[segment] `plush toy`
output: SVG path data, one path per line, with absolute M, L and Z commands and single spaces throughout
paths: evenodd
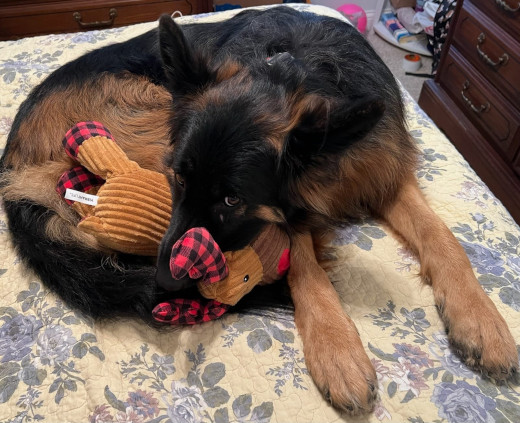
M 217 243 L 205 228 L 194 228 L 185 233 L 173 246 L 170 262 L 170 269 L 174 280 L 187 276 L 197 280 L 198 290 L 208 301 L 176 299 L 159 304 L 153 311 L 154 318 L 158 321 L 174 324 L 193 324 L 213 320 L 219 317 L 261 282 L 270 283 L 281 278 L 289 269 L 289 239 L 286 233 L 276 226 L 271 224 L 266 227 L 252 244 L 241 250 L 222 253 Z
M 156 256 L 160 242 L 170 223 L 172 201 L 168 182 L 165 175 L 142 168 L 135 162 L 130 160 L 123 151 L 114 141 L 108 129 L 98 122 L 81 122 L 68 131 L 63 141 L 66 153 L 80 165 L 61 175 L 56 189 L 82 218 L 78 225 L 81 230 L 94 236 L 100 244 L 108 249 L 133 254 Z M 222 253 L 219 246 L 205 228 L 193 228 L 177 241 L 172 250 L 170 264 L 171 275 L 178 280 L 187 274 L 197 281 L 199 291 L 205 299 L 177 299 L 159 304 L 152 312 L 156 320 L 173 324 L 193 324 L 218 318 L 260 282 L 268 283 L 281 278 L 289 268 L 289 239 L 286 233 L 271 223 L 250 246 L 238 251 Z
M 64 173 L 58 181 L 57 190 L 82 218 L 78 225 L 81 230 L 94 236 L 100 245 L 113 250 L 133 254 L 156 256 L 159 244 L 170 222 L 172 201 L 169 185 L 165 175 L 142 168 L 134 161 L 129 160 L 125 153 L 114 141 L 108 129 L 98 122 L 81 122 L 68 131 L 63 141 L 66 153 L 81 165 Z

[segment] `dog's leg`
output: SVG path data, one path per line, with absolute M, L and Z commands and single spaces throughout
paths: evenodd
M 518 355 L 514 340 L 504 320 L 491 300 L 482 289 L 473 272 L 472 267 L 463 249 L 454 236 L 437 215 L 431 210 L 419 189 L 416 181 L 412 180 L 405 184 L 400 191 L 394 203 L 383 212 L 383 216 L 389 225 L 409 243 L 419 256 L 423 280 L 432 286 L 435 302 L 441 317 L 445 324 L 451 345 L 468 366 L 482 371 L 493 378 L 504 379 L 516 372 L 518 367 Z
M 303 342 L 304 354 L 308 369 L 318 387 L 328 400 L 336 407 L 352 414 L 359 414 L 371 411 L 377 396 L 377 379 L 375 371 L 363 347 L 357 330 L 351 319 L 344 313 L 337 294 L 326 273 L 317 262 L 311 234 L 302 234 L 291 237 L 291 266 L 288 278 L 291 294 L 295 308 L 295 321 Z

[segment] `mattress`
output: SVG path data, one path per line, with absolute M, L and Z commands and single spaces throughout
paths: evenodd
M 337 247 L 337 259 L 327 268 L 345 310 L 355 322 L 379 380 L 379 398 L 374 413 L 364 418 L 351 418 L 335 410 L 320 394 L 306 369 L 302 346 L 291 311 L 230 314 L 214 322 L 160 333 L 134 320 L 98 324 L 68 308 L 44 287 L 35 275 L 25 269 L 11 245 L 5 215 L 0 209 L 0 421 L 5 422 L 248 422 L 368 422 L 391 421 L 416 423 L 429 422 L 520 422 L 519 390 L 513 383 L 497 385 L 469 369 L 449 350 L 444 328 L 435 309 L 431 288 L 420 284 L 418 260 L 376 221 L 370 220 L 337 231 L 333 244 Z M 456 236 L 468 254 L 479 281 L 503 315 L 517 340 L 520 336 L 520 230 L 507 211 L 410 96 L 403 90 L 409 128 L 423 154 L 417 174 L 422 189 L 431 205 Z M 57 67 L 90 50 L 132 37 L 157 25 L 153 22 L 121 28 L 71 34 L 50 35 L 0 43 L 0 147 L 4 146 L 18 107 L 33 87 Z M 205 22 L 228 19 L 235 11 L 178 18 L 179 22 Z M 335 11 L 324 7 L 298 4 L 291 7 L 342 18 Z

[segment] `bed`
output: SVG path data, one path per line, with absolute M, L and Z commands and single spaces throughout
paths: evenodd
M 328 270 L 346 311 L 353 319 L 378 374 L 380 398 L 373 414 L 363 419 L 351 419 L 332 408 L 320 395 L 306 369 L 301 344 L 291 313 L 231 314 L 217 321 L 161 334 L 136 321 L 95 324 L 64 305 L 59 298 L 48 292 L 35 276 L 23 268 L 11 246 L 4 213 L 0 209 L 0 422 L 215 422 L 366 422 L 520 422 L 520 397 L 516 384 L 497 385 L 466 368 L 450 350 L 429 288 L 420 284 L 418 262 L 379 222 L 368 220 L 338 231 L 333 242 L 337 248 L 337 257 Z M 520 340 L 520 229 L 497 199 L 409 95 L 403 90 L 410 130 L 423 153 L 417 175 L 428 200 L 467 251 L 481 285 L 496 304 L 516 337 Z M 4 146 L 15 112 L 30 90 L 54 69 L 85 52 L 107 44 L 125 40 L 154 26 L 153 22 L 121 28 L 72 34 L 51 35 L 0 43 L 0 147 Z M 180 22 L 205 22 L 230 18 L 235 11 L 178 18 Z M 291 7 L 339 17 L 334 10 L 300 3 Z

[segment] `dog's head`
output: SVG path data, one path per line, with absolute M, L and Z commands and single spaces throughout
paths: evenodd
M 318 93 L 308 93 L 304 85 L 308 77 L 303 64 L 289 54 L 281 54 L 272 59 L 266 50 L 266 58 L 250 65 L 227 59 L 207 59 L 187 40 L 179 26 L 169 16 L 160 19 L 159 31 L 161 54 L 172 94 L 174 107 L 172 130 L 173 154 L 166 158 L 167 164 L 173 171 L 170 178 L 173 200 L 172 221 L 159 249 L 157 281 L 160 286 L 171 290 L 184 289 L 190 281 L 175 281 L 170 276 L 169 262 L 172 245 L 189 229 L 202 226 L 208 229 L 223 251 L 238 250 L 247 245 L 260 231 L 267 222 L 285 225 L 294 213 L 290 189 L 291 180 L 324 157 L 336 156 L 352 142 L 364 136 L 382 115 L 382 103 L 373 99 L 364 99 L 346 102 L 328 99 Z

